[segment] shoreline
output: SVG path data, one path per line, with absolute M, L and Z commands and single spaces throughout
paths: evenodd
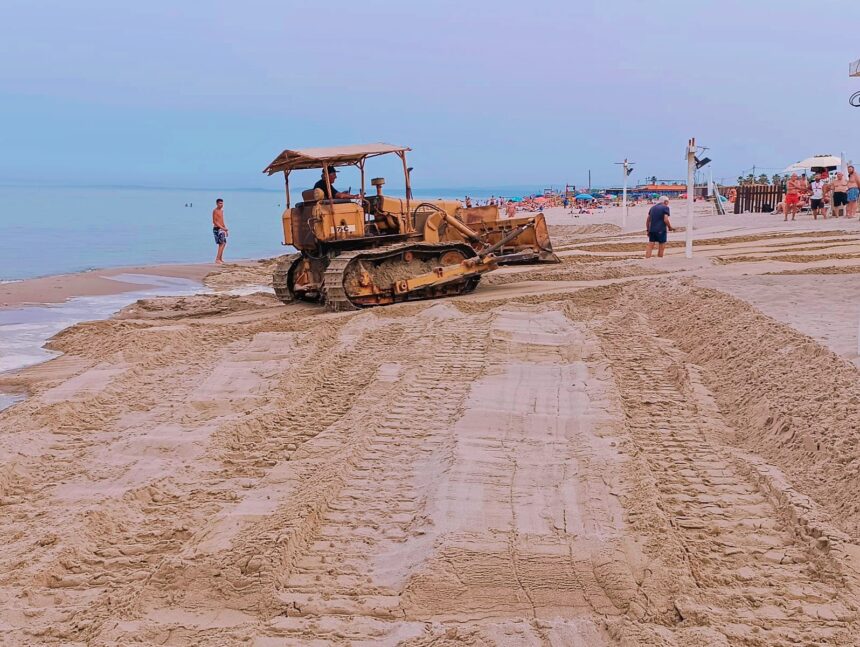
M 31 306 L 61 304 L 78 297 L 107 296 L 156 288 L 161 284 L 158 280 L 147 281 L 146 277 L 183 279 L 203 284 L 203 279 L 218 267 L 213 263 L 165 264 L 127 266 L 88 270 L 79 272 L 16 280 L 0 284 L 0 310 Z M 227 265 L 243 265 L 253 261 L 243 260 Z

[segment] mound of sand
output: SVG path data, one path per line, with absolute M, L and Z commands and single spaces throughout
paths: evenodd
M 832 513 L 834 522 L 860 543 L 860 428 L 860 382 L 855 366 L 788 326 L 768 318 L 744 302 L 721 292 L 674 283 L 646 288 L 645 310 L 663 335 L 679 345 L 701 369 L 705 382 L 712 390 L 721 409 L 737 430 L 733 442 L 768 459 Z
M 271 293 L 259 292 L 241 296 L 219 294 L 205 294 L 183 297 L 164 297 L 153 299 L 142 299 L 122 309 L 114 318 L 119 319 L 170 319 L 207 316 L 225 314 L 270 307 L 278 303 L 276 297 Z
M 277 263 L 283 256 L 267 259 L 262 259 L 252 264 L 224 264 L 204 277 L 203 282 L 206 286 L 216 290 L 228 290 L 248 285 L 272 286 L 272 274 Z

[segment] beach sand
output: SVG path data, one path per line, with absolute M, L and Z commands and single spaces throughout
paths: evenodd
M 671 246 L 665 259 L 642 259 L 644 208 L 634 208 L 624 232 L 618 210 L 575 218 L 558 208 L 547 213 L 561 265 L 508 268 L 487 276 L 471 296 L 333 314 L 309 304 L 279 304 L 267 286 L 271 261 L 225 268 L 205 279 L 212 293 L 139 301 L 111 319 L 74 325 L 49 341 L 59 358 L 0 377 L 0 384 L 29 396 L 0 413 L 0 642 L 5 645 L 208 645 L 600 646 L 857 645 L 860 596 L 860 383 L 857 365 L 857 311 L 843 305 L 860 303 L 860 225 L 854 220 L 783 223 L 777 215 L 712 216 L 699 204 L 696 253 L 686 260 L 682 246 Z

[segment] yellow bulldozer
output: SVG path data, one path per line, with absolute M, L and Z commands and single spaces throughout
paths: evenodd
M 287 205 L 282 217 L 284 242 L 299 251 L 283 258 L 274 270 L 273 283 L 277 297 L 286 303 L 296 299 L 323 303 L 332 310 L 343 310 L 468 293 L 476 288 L 482 275 L 502 264 L 560 262 L 554 254 L 543 215 L 502 219 L 496 206 L 468 208 L 453 200 L 416 201 L 412 196 L 410 173 L 406 160 L 407 147 L 380 143 L 364 145 L 284 151 L 263 170 L 267 174 L 284 173 Z M 322 186 L 302 192 L 302 202 L 290 207 L 290 172 L 302 169 L 334 169 L 341 166 L 355 166 L 361 173 L 360 194 L 337 197 L 327 172 L 323 172 Z M 406 195 L 402 198 L 383 195 L 384 177 L 370 179 L 376 194 L 365 193 L 365 166 L 368 159 L 392 153 L 402 160 Z

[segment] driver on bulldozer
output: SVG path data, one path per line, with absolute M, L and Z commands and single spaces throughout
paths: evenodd
M 359 195 L 351 194 L 347 192 L 338 191 L 334 186 L 334 181 L 336 180 L 337 172 L 336 168 L 330 166 L 322 170 L 322 178 L 314 184 L 314 189 L 321 189 L 324 195 L 329 199 L 356 199 L 360 197 Z M 326 173 L 328 176 L 328 186 L 326 182 Z M 329 185 L 331 189 L 331 195 L 328 190 Z

